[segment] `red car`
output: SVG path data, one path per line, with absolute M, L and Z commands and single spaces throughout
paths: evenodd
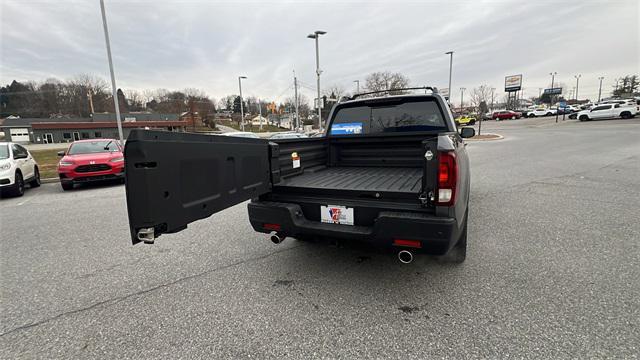
M 67 150 L 59 152 L 58 155 L 62 157 L 58 165 L 58 172 L 63 190 L 73 190 L 74 184 L 106 180 L 117 180 L 124 183 L 124 155 L 118 141 L 113 139 L 91 139 L 89 140 L 81 140 L 73 142 Z
M 516 112 L 508 110 L 503 110 L 505 111 L 497 111 L 492 114 L 492 119 L 498 120 L 513 119 L 518 119 L 522 117 L 522 115 L 520 112 Z

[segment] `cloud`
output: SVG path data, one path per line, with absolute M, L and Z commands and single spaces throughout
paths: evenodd
M 243 88 L 245 94 L 271 99 L 287 91 L 292 83 L 294 68 L 302 83 L 307 84 L 302 91 L 312 98 L 315 84 L 315 44 L 305 35 L 319 29 L 327 31 L 320 39 L 320 56 L 323 86 L 338 85 L 352 91 L 356 79 L 363 81 L 368 73 L 381 70 L 400 71 L 409 77 L 414 85 L 447 86 L 449 60 L 446 51 L 454 50 L 453 94 L 455 102 L 460 87 L 472 88 L 486 83 L 501 91 L 505 75 L 523 73 L 525 96 L 533 96 L 550 81 L 549 72 L 558 71 L 558 81 L 574 85 L 574 74 L 581 74 L 580 93 L 591 98 L 597 96 L 598 76 L 606 76 L 605 85 L 610 87 L 616 77 L 640 71 L 638 1 L 532 1 L 360 2 L 226 2 L 182 1 L 132 2 L 107 0 L 106 4 L 118 87 L 139 89 L 159 87 L 173 89 L 196 87 L 217 98 L 237 92 L 237 75 L 247 75 Z M 3 1 L 0 5 L 0 82 L 8 83 L 14 79 L 41 81 L 48 77 L 69 78 L 79 73 L 92 73 L 108 79 L 108 68 L 98 2 L 39 2 Z

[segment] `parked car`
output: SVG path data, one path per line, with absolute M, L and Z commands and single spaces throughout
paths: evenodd
M 75 184 L 99 181 L 112 180 L 116 180 L 124 183 L 125 178 L 124 173 L 124 155 L 118 141 L 114 139 L 91 139 L 89 140 L 81 140 L 73 142 L 66 151 L 57 152 L 61 159 L 58 164 L 58 173 L 62 189 L 65 190 L 72 190 Z
M 459 133 L 441 94 L 434 94 L 404 95 L 349 100 L 335 104 L 330 114 L 325 137 L 287 140 L 241 139 L 234 143 L 222 142 L 220 138 L 186 133 L 133 130 L 125 147 L 127 199 L 129 224 L 133 243 L 153 243 L 158 235 L 186 230 L 188 224 L 247 200 L 250 225 L 258 232 L 269 234 L 272 242 L 279 244 L 288 236 L 300 239 L 330 238 L 395 250 L 401 263 L 411 263 L 414 252 L 443 256 L 443 260 L 459 263 L 466 258 L 468 211 L 470 188 L 469 158 L 463 139 L 475 135 L 473 127 L 462 127 Z M 156 166 L 149 168 L 142 165 L 151 162 Z
M 552 108 L 537 108 L 537 109 L 527 112 L 526 116 L 531 118 L 532 117 L 547 116 L 551 116 L 556 114 L 557 110 Z
M 254 138 L 258 138 L 260 137 L 256 134 L 252 132 L 226 132 L 228 133 L 223 133 L 220 135 L 227 136 L 235 137 Z
M 476 117 L 468 115 L 464 115 L 457 118 L 456 118 L 455 122 L 457 126 L 466 125 L 474 125 L 476 122 Z
M 509 110 L 505 110 L 501 111 L 497 111 L 493 113 L 492 118 L 493 119 L 497 121 L 501 120 L 510 119 L 518 119 L 522 117 L 521 113 Z
M 585 110 L 578 113 L 577 116 L 578 120 L 582 121 L 586 121 L 595 119 L 618 118 L 628 119 L 634 117 L 637 112 L 637 106 L 628 105 L 624 104 L 606 104 L 600 105 L 594 107 L 590 110 Z
M 41 185 L 38 165 L 29 151 L 20 144 L 9 142 L 0 142 L 0 191 L 1 195 L 22 196 L 25 190 L 25 184 L 29 184 L 32 189 Z
M 277 133 L 271 136 L 269 139 L 291 139 L 308 138 L 309 136 L 303 133 L 291 132 L 280 132 L 282 133 Z

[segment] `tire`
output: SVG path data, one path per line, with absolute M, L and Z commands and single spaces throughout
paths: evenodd
M 30 187 L 33 188 L 39 187 L 41 184 L 41 180 L 39 171 L 38 167 L 35 167 L 35 172 L 33 180 L 30 181 Z
M 547 112 L 545 116 L 550 116 L 554 115 L 550 112 L 548 112 L 548 114 Z
M 579 118 L 580 121 L 588 121 L 589 119 L 587 115 L 581 115 Z
M 20 172 L 16 172 L 15 177 L 15 182 L 13 188 L 9 194 L 16 197 L 20 197 L 24 195 L 24 187 L 25 185 L 24 180 L 21 173 Z
M 439 257 L 438 260 L 445 263 L 454 263 L 459 264 L 464 262 L 466 258 L 467 246 L 467 240 L 468 226 L 467 228 L 468 220 L 468 208 L 467 210 L 464 222 L 463 229 L 457 242 L 452 249 L 450 249 L 448 253 Z
M 627 112 L 623 112 L 621 115 L 622 118 L 625 119 L 630 119 L 632 117 L 631 114 L 632 113 Z
M 473 120 L 468 123 L 472 126 L 475 125 L 476 121 L 474 120 Z
M 63 191 L 67 191 L 72 190 L 74 186 L 73 182 L 61 182 L 61 186 L 63 190 Z

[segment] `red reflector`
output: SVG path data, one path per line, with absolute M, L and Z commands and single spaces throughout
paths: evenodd
M 263 228 L 269 230 L 279 231 L 281 229 L 281 225 L 279 224 L 275 224 L 265 223 L 264 225 L 263 223 Z
M 397 246 L 401 246 L 417 248 L 421 248 L 421 241 L 415 240 L 395 239 L 393 245 Z

